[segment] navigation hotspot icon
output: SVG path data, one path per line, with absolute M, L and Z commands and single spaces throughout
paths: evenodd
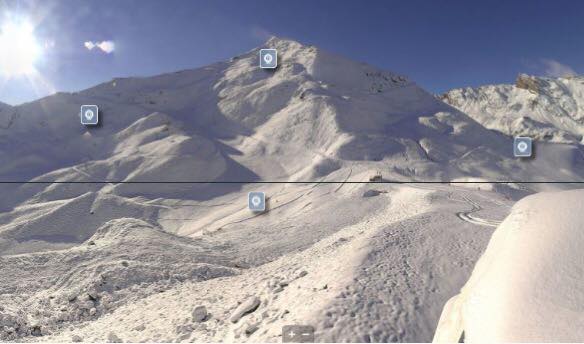
M 277 68 L 277 50 L 275 49 L 261 49 L 260 52 L 260 68 L 267 69 L 272 69 Z
M 515 158 L 516 157 L 531 157 L 532 155 L 532 139 L 529 137 L 516 137 L 515 136 L 513 149 Z
M 261 212 L 265 211 L 266 206 L 265 199 L 265 193 L 263 192 L 249 192 L 248 197 L 248 209 L 254 212 Z
M 99 113 L 98 106 L 96 105 L 82 105 L 80 114 L 81 118 L 81 124 L 86 125 L 97 125 L 99 121 Z

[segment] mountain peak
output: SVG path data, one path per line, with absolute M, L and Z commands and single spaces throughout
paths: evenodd
M 390 71 L 385 70 L 332 53 L 313 45 L 307 45 L 291 39 L 272 36 L 260 48 L 270 48 L 278 50 L 278 63 L 280 67 L 297 69 L 301 68 L 314 80 L 322 84 L 334 87 L 339 90 L 356 90 L 377 93 L 382 93 L 395 87 L 411 84 L 406 77 Z
M 267 39 L 263 46 L 277 49 L 281 49 L 283 50 L 287 48 L 298 48 L 307 47 L 307 45 L 305 45 L 295 40 L 287 38 L 276 36 L 272 36 L 268 39 Z

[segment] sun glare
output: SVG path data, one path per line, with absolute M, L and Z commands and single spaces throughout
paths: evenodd
M 41 53 L 41 49 L 35 37 L 33 25 L 26 21 L 9 21 L 0 24 L 0 74 L 8 77 L 12 77 L 24 75 L 32 75 L 35 71 L 35 65 Z

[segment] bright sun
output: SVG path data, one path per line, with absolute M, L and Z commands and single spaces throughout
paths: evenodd
M 35 73 L 35 65 L 41 53 L 41 49 L 34 35 L 34 28 L 28 21 L 9 21 L 0 24 L 0 74 L 10 77 L 25 75 L 26 76 Z

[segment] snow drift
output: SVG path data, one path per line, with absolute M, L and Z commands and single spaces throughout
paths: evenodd
M 464 342 L 580 342 L 584 340 L 584 289 L 582 278 L 584 235 L 583 231 L 584 191 L 575 190 L 552 193 L 540 193 L 523 199 L 514 206 L 511 213 L 494 233 L 484 254 L 478 261 L 470 278 L 459 294 L 451 299 L 444 308 L 434 339 L 435 342 L 457 342 L 464 331 Z

